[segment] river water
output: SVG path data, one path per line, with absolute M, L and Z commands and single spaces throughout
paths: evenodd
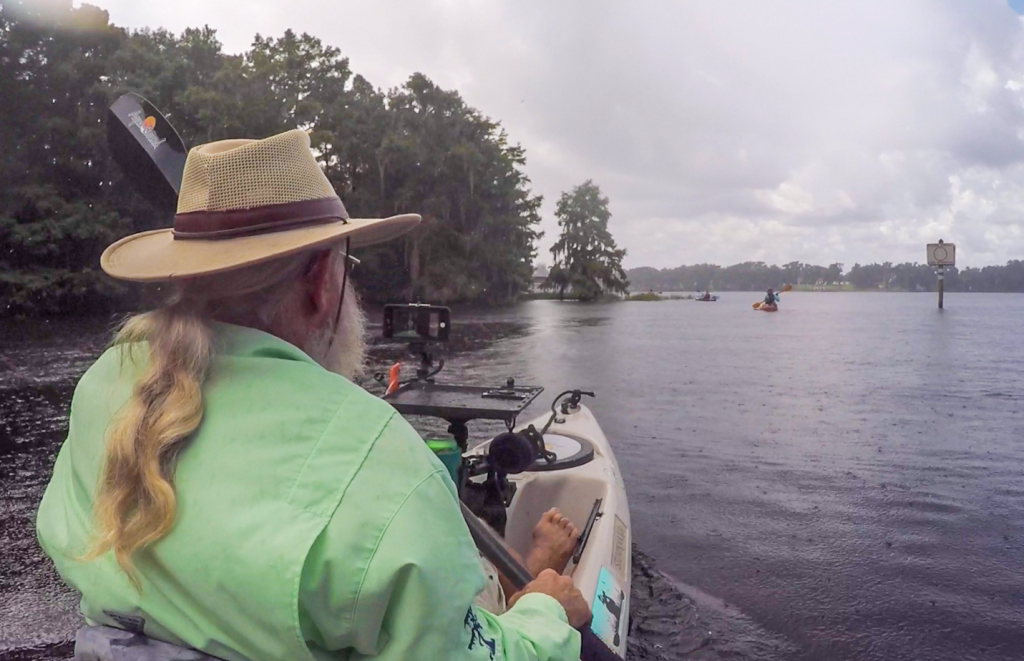
M 598 392 L 590 404 L 615 448 L 629 492 L 637 553 L 631 658 L 694 659 L 1024 659 L 1024 401 L 1024 295 L 947 294 L 945 311 L 935 309 L 935 294 L 805 293 L 785 293 L 779 313 L 752 312 L 757 294 L 725 293 L 717 303 L 679 301 L 584 304 L 535 301 L 496 311 L 455 311 L 452 348 L 442 379 L 497 384 L 507 376 L 548 389 L 529 411 L 539 416 L 549 395 L 577 386 Z M 66 656 L 66 638 L 75 625 L 74 602 L 35 549 L 31 520 L 63 429 L 73 382 L 103 346 L 105 321 L 5 325 L 0 356 L 0 658 Z M 379 366 L 394 358 L 395 349 L 379 348 L 373 353 Z M 485 438 L 495 430 L 482 425 L 470 430 Z

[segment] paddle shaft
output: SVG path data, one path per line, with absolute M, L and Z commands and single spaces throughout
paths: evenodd
M 501 538 L 472 512 L 466 505 L 460 501 L 461 510 L 475 544 L 481 553 L 518 589 L 525 587 L 534 577 L 510 552 Z M 587 626 L 579 629 L 581 636 L 581 661 L 621 661 L 621 657 L 615 652 Z

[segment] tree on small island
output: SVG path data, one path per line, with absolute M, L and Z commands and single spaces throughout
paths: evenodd
M 554 261 L 544 285 L 545 289 L 557 291 L 560 300 L 569 292 L 581 301 L 593 301 L 608 293 L 627 293 L 628 280 L 621 263 L 627 251 L 618 248 L 608 229 L 608 224 L 611 214 L 608 208 L 609 199 L 602 196 L 599 187 L 589 179 L 570 191 L 562 194 L 555 213 L 561 228 L 561 236 L 551 249 Z

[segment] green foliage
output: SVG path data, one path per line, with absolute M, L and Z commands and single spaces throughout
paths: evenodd
M 354 214 L 389 214 L 415 211 L 424 215 L 424 223 L 404 243 L 381 246 L 367 259 L 373 269 L 379 262 L 408 264 L 408 278 L 394 295 L 441 301 L 471 300 L 497 302 L 513 300 L 529 289 L 531 277 L 541 198 L 530 194 L 524 173 L 525 155 L 521 147 L 509 145 L 506 134 L 495 124 L 465 104 L 457 93 L 440 89 L 422 74 L 414 74 L 403 87 L 390 91 L 385 98 L 374 97 L 369 89 L 362 90 L 362 121 L 372 120 L 368 109 L 385 107 L 389 110 L 367 135 L 378 139 L 360 149 L 365 168 L 349 172 L 337 183 L 352 190 L 350 206 Z
M 125 91 L 137 91 L 161 109 L 189 145 L 233 137 L 264 137 L 298 126 L 311 132 L 311 144 L 353 217 L 372 217 L 414 212 L 424 215 L 422 226 L 410 237 L 368 251 L 355 278 L 371 301 L 406 299 L 495 303 L 514 300 L 530 288 L 541 198 L 530 192 L 523 149 L 511 143 L 499 125 L 468 106 L 456 92 L 439 88 L 422 74 L 414 74 L 403 86 L 384 92 L 353 72 L 339 50 L 311 36 L 287 31 L 279 38 L 256 36 L 250 49 L 242 55 L 225 55 L 213 29 L 194 27 L 177 36 L 165 30 L 126 31 L 110 24 L 106 12 L 86 4 L 74 9 L 70 0 L 5 0 L 0 6 L 0 145 L 0 314 L 76 311 L 132 305 L 139 291 L 114 284 L 95 269 L 104 246 L 135 231 L 168 226 L 172 220 L 137 197 L 107 153 L 105 120 L 108 104 Z
M 48 312 L 98 307 L 117 289 L 96 273 L 99 255 L 108 243 L 131 228 L 111 192 L 102 119 L 110 97 L 103 78 L 110 59 L 124 41 L 124 32 L 107 24 L 107 13 L 86 4 L 74 10 L 69 2 L 6 2 L 0 8 L 0 97 L 5 111 L 0 117 L 0 182 L 0 315 L 21 312 Z
M 0 310 L 0 316 L 15 312 L 45 315 L 61 315 L 81 316 L 114 310 L 112 303 L 124 294 L 124 288 L 104 275 L 99 269 L 85 269 L 78 271 L 63 269 L 36 268 L 30 271 L 6 270 L 0 273 L 0 301 L 5 301 L 6 310 Z
M 952 291 L 1007 292 L 1024 292 L 1024 260 L 1011 260 L 1004 266 L 991 266 L 980 268 L 966 268 L 961 272 L 954 267 L 946 269 L 947 288 Z
M 629 270 L 628 276 L 635 290 L 674 291 L 736 290 L 743 291 L 752 291 L 763 290 L 769 287 L 777 287 L 784 283 L 788 274 L 786 269 L 775 266 L 769 266 L 761 262 L 746 262 L 725 268 L 716 265 L 702 264 L 659 270 L 647 267 Z M 788 270 L 793 265 L 787 265 Z
M 912 291 L 930 291 L 937 288 L 936 268 L 927 265 L 907 263 L 895 265 L 887 262 L 882 264 L 854 265 L 846 276 L 846 280 L 855 288 Z M 1024 261 L 1012 260 L 1003 266 L 989 266 L 981 268 L 968 267 L 962 270 L 955 267 L 945 267 L 945 290 L 951 291 L 1000 292 L 1024 292 Z
M 596 300 L 606 293 L 626 293 L 629 283 L 620 262 L 627 252 L 618 248 L 608 229 L 611 214 L 608 208 L 608 198 L 602 196 L 599 187 L 589 180 L 570 191 L 562 194 L 555 211 L 561 228 L 561 236 L 551 249 L 554 261 L 544 288 L 557 290 L 560 298 L 568 291 L 581 301 Z

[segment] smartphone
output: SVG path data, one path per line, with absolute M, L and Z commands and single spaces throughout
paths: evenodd
M 449 340 L 450 324 L 450 311 L 448 307 L 423 304 L 389 304 L 384 307 L 383 337 L 417 342 L 434 341 L 443 342 Z

